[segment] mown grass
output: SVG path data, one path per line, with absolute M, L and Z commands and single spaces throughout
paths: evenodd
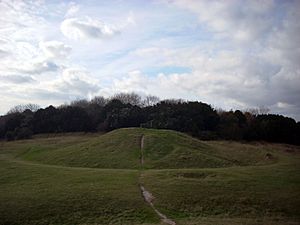
M 156 198 L 154 204 L 163 212 L 178 221 L 184 221 L 178 224 L 210 224 L 209 220 L 202 219 L 214 217 L 214 222 L 218 224 L 230 224 L 229 221 L 233 224 L 299 224 L 300 220 L 299 212 L 300 212 L 300 162 L 299 148 L 283 145 L 269 145 L 258 146 L 261 148 L 266 148 L 271 155 L 276 158 L 277 163 L 272 164 L 249 166 L 239 166 L 224 168 L 184 169 L 146 170 L 143 177 L 143 183 L 152 193 Z M 233 145 L 241 148 L 239 143 L 213 142 L 208 144 L 217 146 L 220 145 L 227 148 Z M 233 219 L 226 222 L 226 218 Z
M 300 162 L 299 147 L 274 144 L 244 143 L 221 141 L 200 141 L 189 136 L 173 131 L 131 128 L 117 130 L 103 135 L 97 134 L 79 134 L 52 136 L 39 136 L 31 140 L 8 142 L 0 142 L 0 225 L 23 224 L 33 225 L 60 224 L 89 224 L 159 224 L 159 218 L 143 200 L 139 187 L 139 181 L 155 196 L 154 204 L 159 210 L 173 219 L 179 224 L 228 225 L 246 224 L 259 225 L 299 224 L 300 198 Z M 140 166 L 140 139 L 144 134 L 144 167 Z
M 156 197 L 155 204 L 160 210 L 175 219 L 186 218 L 208 217 L 211 216 L 227 218 L 261 218 L 268 217 L 289 218 L 293 220 L 299 220 L 299 214 L 300 206 L 299 202 L 300 196 L 299 188 L 300 184 L 299 170 L 295 167 L 289 166 L 283 166 L 275 167 L 272 166 L 268 167 L 219 169 L 183 170 L 147 171 L 143 177 L 144 184 L 152 193 Z
M 0 175 L 1 173 L 0 186 L 0 225 L 37 224 L 42 225 L 55 224 L 59 225 L 66 224 L 70 225 L 81 224 L 130 224 L 157 223 L 160 221 L 151 208 L 146 205 L 141 197 L 140 191 L 138 187 L 138 171 L 114 170 L 102 170 L 73 168 L 53 167 L 45 167 L 38 165 L 31 165 L 1 160 Z

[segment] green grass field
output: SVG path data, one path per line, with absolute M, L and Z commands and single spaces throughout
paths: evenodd
M 240 224 L 259 225 L 300 224 L 300 147 L 276 144 L 243 143 L 220 141 L 200 141 L 184 134 L 172 131 L 132 128 L 130 129 L 119 129 L 103 135 L 97 134 L 40 135 L 31 140 L 8 142 L 0 142 L 0 225 L 24 224 L 28 225 L 39 224 L 71 224 L 91 225 L 102 224 L 163 224 L 150 206 L 145 203 L 138 187 L 141 182 L 155 197 L 154 206 L 178 224 L 230 225 Z M 144 166 L 140 166 L 140 139 L 144 134 Z

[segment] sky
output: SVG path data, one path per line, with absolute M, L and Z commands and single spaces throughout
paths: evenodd
M 43 107 L 67 103 L 73 100 L 85 98 L 90 99 L 99 95 L 107 97 L 119 92 L 135 92 L 141 95 L 155 95 L 163 99 L 177 98 L 201 101 L 226 110 L 263 107 L 269 108 L 271 113 L 282 114 L 300 121 L 300 1 L 284 0 L 225 0 L 221 1 L 211 0 L 100 0 L 69 1 L 49 0 L 0 0 L 0 114 L 4 114 L 12 107 L 19 104 L 34 103 Z

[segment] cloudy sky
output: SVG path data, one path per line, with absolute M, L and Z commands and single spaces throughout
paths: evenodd
M 35 103 L 44 107 L 50 104 L 57 105 L 76 99 L 85 98 L 89 99 L 96 95 L 110 96 L 117 92 L 136 92 L 142 95 L 152 94 L 163 98 L 179 98 L 206 102 L 216 107 L 226 109 L 243 109 L 262 106 L 270 108 L 272 113 L 280 113 L 300 120 L 300 1 L 262 0 L 225 0 L 221 1 L 203 0 L 91 0 L 77 1 L 41 0 L 0 0 L 0 114 L 4 114 L 13 106 L 18 104 Z

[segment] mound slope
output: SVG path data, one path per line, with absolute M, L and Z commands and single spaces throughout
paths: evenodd
M 136 128 L 126 128 L 112 131 L 101 136 L 86 138 L 80 142 L 65 144 L 59 147 L 56 144 L 54 148 L 50 143 L 33 143 L 20 157 L 23 159 L 49 164 L 82 167 L 107 168 L 128 169 L 136 169 L 140 168 L 140 139 L 144 134 L 144 154 L 145 168 L 159 169 L 186 168 L 211 168 L 249 165 L 269 163 L 277 157 L 273 157 L 271 161 L 265 157 L 269 150 L 266 146 L 258 146 L 246 144 L 231 144 L 227 142 L 204 142 L 179 132 L 167 130 L 160 130 Z

